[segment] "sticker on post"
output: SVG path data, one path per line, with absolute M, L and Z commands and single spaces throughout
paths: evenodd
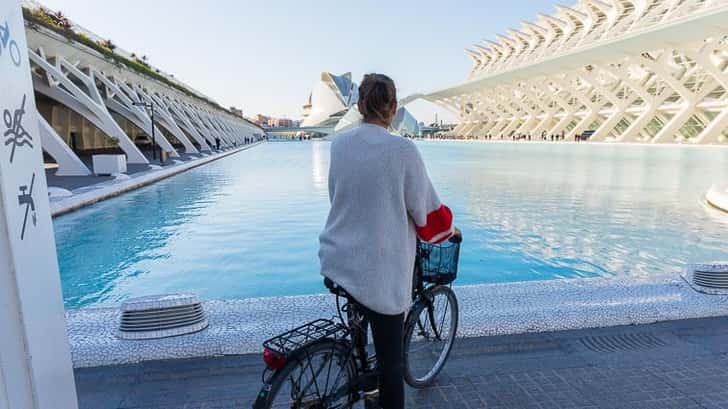
M 19 206 L 25 206 L 25 210 L 21 234 L 21 240 L 24 240 L 26 229 L 28 222 L 28 218 L 31 212 L 32 222 L 35 227 L 37 224 L 37 216 L 35 204 L 33 197 L 33 193 L 35 177 L 35 173 L 34 172 L 31 179 L 30 186 L 24 185 L 19 187 L 20 194 L 18 196 Z
M 25 129 L 22 123 L 25 113 L 26 95 L 24 95 L 19 109 L 15 109 L 12 113 L 9 109 L 5 109 L 3 115 L 3 119 L 6 129 L 3 135 L 6 139 L 4 143 L 6 147 L 12 145 L 10 156 L 10 162 L 12 165 L 17 148 L 27 146 L 32 149 L 33 147 L 32 141 L 33 139 Z

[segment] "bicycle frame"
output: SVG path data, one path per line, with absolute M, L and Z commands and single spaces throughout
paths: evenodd
M 285 348 L 286 359 L 291 362 L 295 362 L 303 368 L 297 380 L 291 379 L 295 391 L 305 391 L 313 385 L 318 392 L 318 377 L 328 367 L 324 391 L 328 392 L 328 386 L 332 385 L 332 392 L 320 397 L 315 402 L 327 408 L 344 397 L 350 405 L 362 399 L 362 392 L 376 389 L 377 376 L 372 364 L 376 356 L 369 356 L 367 351 L 368 323 L 360 305 L 340 288 L 327 284 L 336 297 L 336 306 L 339 324 L 335 324 L 333 320 L 316 320 L 264 342 L 264 346 L 276 339 L 284 339 L 291 334 L 301 335 L 300 329 L 321 329 L 316 325 L 322 323 L 335 329 L 306 339 L 305 343 L 294 343 Z M 428 332 L 422 319 L 417 319 L 418 329 L 422 335 L 428 338 L 433 335 L 437 341 L 441 339 L 434 312 L 434 298 L 431 291 L 440 286 L 425 281 L 420 271 L 418 254 L 413 271 L 412 304 L 405 318 L 409 319 L 410 314 L 424 304 L 434 335 Z M 332 358 L 315 370 L 312 363 L 311 347 L 317 343 L 331 343 Z M 266 369 L 263 374 L 264 387 L 258 400 L 265 399 L 270 391 L 278 369 Z M 331 384 L 329 379 L 334 353 L 338 349 L 338 356 L 344 358 L 342 369 Z M 292 396 L 294 407 L 308 407 L 303 396 Z M 351 376 L 346 384 L 340 385 L 344 371 L 352 370 Z M 314 375 L 305 385 L 301 385 L 304 371 Z M 342 306 L 341 297 L 346 301 Z
M 438 286 L 434 284 L 426 286 L 418 272 L 417 262 L 416 264 L 415 269 L 415 280 L 413 292 L 413 306 L 410 311 L 417 310 L 413 307 L 418 303 L 423 303 L 428 311 L 428 317 L 430 320 L 432 329 L 437 340 L 441 340 L 441 336 L 438 332 L 434 315 L 433 300 L 429 293 L 431 289 Z M 426 331 L 421 321 L 418 319 L 417 323 L 419 330 L 423 333 L 427 332 Z

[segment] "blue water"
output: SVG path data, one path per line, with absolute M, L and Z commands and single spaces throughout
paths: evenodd
M 459 284 L 486 283 L 598 276 L 642 276 L 679 271 L 686 262 L 728 259 L 728 218 L 703 206 L 701 196 L 714 181 L 728 180 L 728 150 L 709 148 L 438 142 L 418 143 L 442 199 L 451 206 L 466 239 L 461 256 Z M 58 218 L 54 222 L 66 307 L 115 305 L 127 298 L 152 294 L 193 291 L 208 299 L 219 299 L 318 293 L 323 291 L 318 271 L 318 237 L 328 210 L 327 179 L 329 144 L 325 142 L 269 143 L 198 168 L 172 178 Z

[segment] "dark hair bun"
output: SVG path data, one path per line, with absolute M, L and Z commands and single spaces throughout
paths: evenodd
M 388 123 L 392 121 L 393 113 L 397 103 L 396 88 L 393 80 L 387 76 L 382 74 L 366 74 L 363 79 L 359 87 L 359 109 L 361 114 L 365 120 L 377 120 L 381 122 Z

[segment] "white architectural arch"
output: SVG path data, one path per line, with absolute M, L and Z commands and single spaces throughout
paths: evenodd
M 162 149 L 169 153 L 171 157 L 180 157 L 177 151 L 155 124 L 153 125 L 150 117 L 147 113 L 144 107 L 133 105 L 139 100 L 134 100 L 122 91 L 114 82 L 109 79 L 102 73 L 94 71 L 95 77 L 101 81 L 105 88 L 106 104 L 109 108 L 122 116 L 149 135 L 155 135 L 154 141 Z M 194 146 L 190 146 L 186 149 L 194 149 Z
M 88 168 L 73 151 L 63 140 L 46 120 L 39 115 L 38 118 L 42 149 L 53 157 L 58 165 L 58 169 L 55 175 L 62 176 L 87 176 L 92 174 Z
M 78 155 L 85 150 L 107 149 L 119 147 L 130 164 L 148 165 L 149 161 L 134 143 L 132 136 L 138 135 L 140 130 L 147 135 L 154 133 L 157 145 L 173 157 L 179 157 L 182 149 L 169 142 L 173 138 L 181 144 L 186 154 L 194 154 L 211 151 L 217 137 L 225 148 L 242 142 L 245 136 L 266 134 L 262 129 L 239 116 L 232 114 L 200 93 L 121 49 L 111 47 L 112 57 L 87 43 L 92 41 L 105 48 L 100 37 L 74 24 L 71 29 L 76 35 L 83 36 L 88 40 L 78 42 L 75 36 L 66 36 L 37 22 L 27 22 L 26 29 L 35 92 L 42 97 L 46 117 L 40 121 L 41 143 L 44 149 L 58 164 L 57 176 L 89 175 L 90 171 Z M 66 141 L 76 130 L 80 134 L 83 147 L 71 149 Z M 154 104 L 154 124 L 145 108 L 134 103 Z M 69 115 L 71 111 L 87 122 L 78 124 L 76 115 Z M 38 9 L 30 12 L 49 13 Z M 122 126 L 131 131 L 128 136 Z M 23 6 L 33 8 L 33 3 Z M 91 129 L 83 124 L 92 124 Z
M 565 133 L 570 138 L 590 130 L 593 140 L 615 142 L 689 143 L 698 144 L 728 143 L 728 0 L 580 0 L 571 7 L 557 5 L 555 14 L 541 16 L 534 22 L 524 22 L 520 29 L 510 30 L 496 40 L 478 44 L 466 50 L 473 64 L 467 81 L 456 86 L 425 94 L 424 98 L 450 109 L 459 115 L 459 124 L 453 132 L 468 137 L 483 137 L 489 134 L 503 134 L 506 138 L 516 134 L 540 135 Z
M 116 122 L 109 112 L 97 88 L 93 72 L 85 73 L 67 61 L 61 56 L 54 56 L 55 64 L 51 64 L 44 56 L 43 49 L 37 51 L 29 50 L 30 61 L 46 74 L 43 82 L 38 74 L 34 76 L 34 89 L 43 94 L 62 103 L 88 120 L 111 137 L 117 140 L 121 149 L 127 154 L 127 162 L 137 164 L 148 164 L 149 162 Z M 83 84 L 83 89 L 77 83 Z

